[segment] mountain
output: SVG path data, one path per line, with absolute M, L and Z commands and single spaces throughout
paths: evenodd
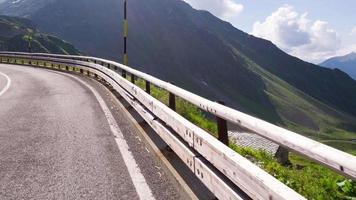
M 341 70 L 323 68 L 291 56 L 282 51 L 269 41 L 252 36 L 235 28 L 230 24 L 219 19 L 208 12 L 196 10 L 181 0 L 129 0 L 128 19 L 129 32 L 128 43 L 129 65 L 137 69 L 151 74 L 213 100 L 223 100 L 228 105 L 240 110 L 306 135 L 321 139 L 326 142 L 343 139 L 348 140 L 356 137 L 356 82 Z M 123 34 L 123 1 L 113 0 L 50 0 L 46 1 L 32 0 L 7 0 L 0 4 L 0 13 L 26 17 L 37 23 L 42 30 L 58 36 L 70 42 L 88 54 L 110 59 L 122 61 Z M 28 9 L 29 4 L 33 9 Z
M 27 19 L 15 17 L 0 16 L 0 51 L 19 51 L 28 52 L 28 39 L 29 35 L 32 35 L 32 40 L 31 45 L 34 52 L 52 53 L 67 54 L 77 54 L 81 53 L 70 44 L 54 36 L 49 35 L 41 32 L 37 29 L 33 22 Z
M 354 52 L 351 53 L 344 56 L 336 57 L 334 57 L 329 59 L 320 64 L 322 66 L 330 68 L 337 68 L 345 72 L 349 75 L 354 79 L 356 80 L 356 53 Z

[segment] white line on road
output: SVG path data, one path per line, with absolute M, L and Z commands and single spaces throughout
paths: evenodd
M 95 89 L 83 81 L 76 77 L 68 74 L 64 74 L 71 77 L 75 79 L 90 89 L 97 99 L 101 107 L 104 112 L 108 122 L 111 130 L 115 137 L 116 142 L 128 170 L 130 176 L 135 188 L 138 195 L 141 200 L 155 200 L 155 199 L 147 183 L 130 150 L 128 145 L 125 140 L 122 132 L 119 127 L 110 110 L 102 98 Z
M 1 90 L 0 91 L 0 98 L 10 87 L 11 83 L 11 79 L 5 74 L 1 72 L 0 71 L 0 75 L 4 76 L 6 78 L 7 82 L 7 83 L 3 89 Z

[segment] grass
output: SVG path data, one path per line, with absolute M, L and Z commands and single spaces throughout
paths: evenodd
M 323 200 L 328 199 L 356 199 L 356 182 L 350 180 L 336 173 L 329 169 L 318 164 L 305 159 L 295 154 L 291 154 L 290 157 L 291 165 L 286 167 L 279 164 L 273 156 L 262 150 L 256 150 L 249 148 L 240 147 L 235 144 L 230 144 L 231 148 L 238 153 L 252 161 L 271 175 L 305 197 L 309 199 Z M 191 122 L 205 130 L 216 137 L 217 135 L 217 127 L 215 122 L 207 117 L 206 113 L 202 111 L 196 106 L 180 98 L 176 98 L 176 104 L 177 112 Z M 168 98 L 169 94 L 167 91 L 151 85 L 151 95 L 168 106 Z M 338 143 L 333 140 L 325 140 L 325 144 L 331 144 L 342 147 L 345 141 L 338 141 Z M 145 89 L 145 83 L 142 79 L 138 79 L 136 83 L 140 88 Z M 355 147 L 353 143 L 347 143 L 351 149 Z M 301 129 L 295 123 L 293 129 Z M 308 131 L 304 127 L 303 131 Z M 310 135 L 314 135 L 312 132 Z
M 217 137 L 217 126 L 215 122 L 211 120 L 208 119 L 207 114 L 202 111 L 199 109 L 194 105 L 186 101 L 181 98 L 176 98 L 176 109 L 177 113 L 178 113 L 191 122 L 196 125 L 210 133 L 216 137 Z M 158 100 L 167 105 L 168 105 L 168 101 L 169 93 L 166 91 L 160 88 L 151 85 L 151 95 Z M 139 79 L 134 83 L 142 89 L 145 89 L 145 82 L 141 79 Z M 128 76 L 127 79 L 131 79 Z
M 287 167 L 280 165 L 273 156 L 262 150 L 256 150 L 249 148 L 243 148 L 233 144 L 229 146 L 238 153 L 248 158 L 253 158 L 254 162 L 267 172 L 286 185 L 305 197 L 309 199 L 323 200 L 330 199 L 349 199 L 356 198 L 356 182 L 350 180 L 342 176 L 341 176 L 330 170 L 313 162 L 307 160 L 295 154 L 291 154 L 290 157 L 291 165 Z

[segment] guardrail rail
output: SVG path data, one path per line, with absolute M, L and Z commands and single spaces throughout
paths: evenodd
M 293 132 L 248 115 L 218 103 L 211 101 L 147 74 L 115 62 L 93 57 L 34 53 L 0 52 L 0 59 L 1 63 L 41 67 L 71 71 L 76 71 L 80 73 L 92 74 L 106 81 L 129 103 L 184 162 L 190 169 L 218 199 L 266 199 L 270 200 L 285 199 L 306 199 L 245 158 L 237 153 L 202 129 L 175 112 L 175 97 L 179 97 L 189 102 L 203 110 L 219 118 L 230 122 L 259 135 L 303 156 L 323 165 L 356 181 L 356 157 L 315 141 Z M 150 88 L 151 84 L 170 92 L 170 105 L 167 106 L 150 95 Z M 146 84 L 146 91 L 134 84 L 135 78 L 142 78 Z M 131 75 L 131 81 L 126 79 L 127 74 Z M 75 70 L 69 68 L 75 66 Z

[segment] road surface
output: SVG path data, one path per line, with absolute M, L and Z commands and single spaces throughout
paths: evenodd
M 141 140 L 136 132 L 137 128 L 125 118 L 125 113 L 113 104 L 106 88 L 91 79 L 38 68 L 9 65 L 0 65 L 0 199 L 136 199 L 186 199 L 178 187 L 165 173 L 160 164 Z

